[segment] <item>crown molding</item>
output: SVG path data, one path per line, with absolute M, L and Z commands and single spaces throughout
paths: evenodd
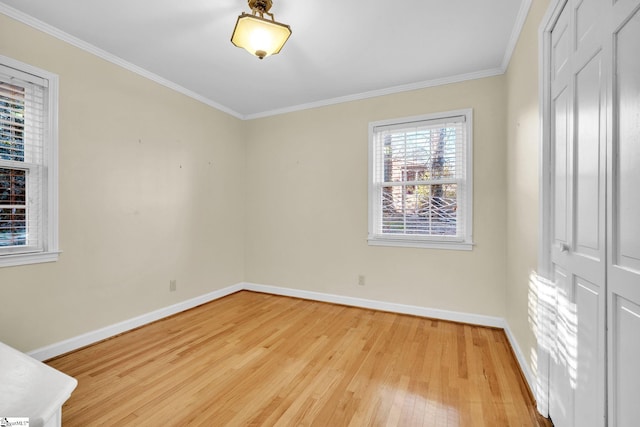
M 525 23 L 531 6 L 532 0 L 522 0 L 509 40 L 506 47 L 505 52 L 501 66 L 503 73 L 506 72 L 517 43 Z
M 491 69 L 430 80 L 403 85 L 395 86 L 383 89 L 365 92 L 339 97 L 316 101 L 314 102 L 296 105 L 243 116 L 243 120 L 250 120 L 310 109 L 354 101 L 421 89 L 472 80 L 496 76 L 504 74 L 504 69 L 500 68 Z

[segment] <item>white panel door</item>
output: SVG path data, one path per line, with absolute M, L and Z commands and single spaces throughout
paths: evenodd
M 609 258 L 607 272 L 608 296 L 609 348 L 609 406 L 608 417 L 610 426 L 626 427 L 640 425 L 640 0 L 619 0 L 613 5 L 610 28 L 608 32 L 613 49 L 613 83 L 611 116 L 612 126 L 608 174 L 608 214 L 611 219 L 607 236 Z
M 551 259 L 557 291 L 555 325 L 555 344 L 551 350 L 549 393 L 549 413 L 556 427 L 599 426 L 605 425 L 606 401 L 606 339 L 605 335 L 606 279 L 606 105 L 606 70 L 602 48 L 602 0 L 568 0 L 551 33 L 551 54 L 552 158 L 553 223 Z
M 572 131 L 571 125 L 573 90 L 570 80 L 570 53 L 571 39 L 569 6 L 565 7 L 551 33 L 551 79 L 552 139 L 553 177 L 551 181 L 553 192 L 553 237 L 554 247 L 559 245 L 562 251 L 568 250 L 570 230 L 571 198 L 572 188 L 570 181 L 572 164 L 570 160 L 572 155 L 571 144 Z M 560 304 L 556 303 L 553 328 L 555 332 L 550 351 L 551 355 L 549 377 L 549 413 L 556 426 L 569 426 L 573 425 L 574 402 L 573 398 L 570 361 L 574 359 L 573 346 L 568 344 L 574 339 L 568 336 L 571 332 L 569 325 L 573 323 L 569 301 L 573 300 L 569 274 L 557 255 L 553 259 L 552 277 L 558 291 L 556 299 Z

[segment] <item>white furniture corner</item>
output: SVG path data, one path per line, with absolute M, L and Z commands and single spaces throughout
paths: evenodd
M 61 426 L 61 418 L 62 406 L 77 386 L 77 380 L 19 351 L 0 342 L 0 417 L 29 417 L 29 427 L 50 427 Z

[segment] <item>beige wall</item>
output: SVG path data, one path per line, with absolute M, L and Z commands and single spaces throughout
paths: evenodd
M 539 227 L 539 155 L 540 137 L 538 65 L 538 29 L 549 2 L 548 0 L 533 0 L 531 8 L 506 74 L 508 92 L 507 101 L 507 188 L 506 194 L 508 219 L 507 258 L 507 320 L 524 354 L 528 358 L 533 372 L 535 372 L 535 354 L 537 346 L 530 317 L 529 307 L 535 307 L 535 294 L 530 295 L 529 286 L 529 274 L 537 269 L 537 263 Z
M 0 340 L 21 350 L 28 351 L 137 316 L 242 281 L 244 273 L 243 202 L 245 147 L 241 121 L 28 27 L 0 14 L 0 53 L 60 75 L 59 163 L 60 193 L 60 245 L 62 252 L 59 262 L 0 269 Z M 177 279 L 178 291 L 169 294 L 169 279 Z
M 506 97 L 504 77 L 500 76 L 385 96 L 255 120 L 248 122 L 247 174 L 246 278 L 249 282 L 427 307 L 504 317 L 505 313 L 506 207 L 506 129 L 504 125 Z M 472 252 L 367 246 L 367 192 L 368 122 L 463 108 L 474 108 L 474 239 L 476 246 Z M 357 286 L 358 275 L 365 275 L 366 286 Z
M 535 0 L 507 74 L 243 122 L 0 15 L 0 53 L 60 74 L 60 243 L 63 251 L 60 262 L 0 269 L 0 340 L 26 352 L 245 280 L 257 283 L 506 318 L 527 357 L 536 345 L 527 317 L 529 272 L 537 268 L 538 136 L 537 26 L 549 0 Z M 471 107 L 474 111 L 474 248 L 473 252 L 367 246 L 367 124 L 372 121 Z M 168 293 L 169 279 L 178 279 L 178 292 Z M 366 286 L 357 286 L 358 274 L 366 277 Z

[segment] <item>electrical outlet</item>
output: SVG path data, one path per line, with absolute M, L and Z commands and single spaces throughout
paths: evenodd
M 170 280 L 170 284 L 169 289 L 170 292 L 176 291 L 177 287 L 177 282 L 174 278 L 173 280 Z
M 358 278 L 358 285 L 361 286 L 365 286 L 365 276 L 363 275 L 359 275 Z

